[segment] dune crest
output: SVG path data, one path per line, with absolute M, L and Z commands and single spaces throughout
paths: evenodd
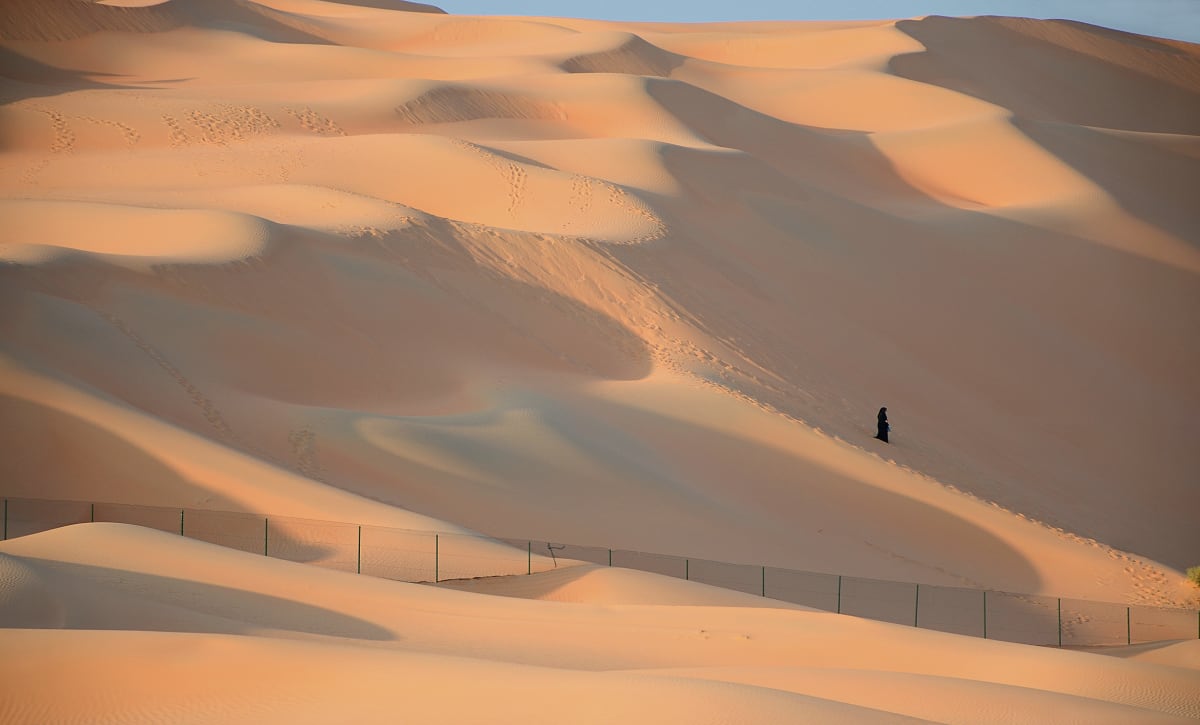
M 686 61 L 684 57 L 650 44 L 640 36 L 633 34 L 617 34 L 611 49 L 576 56 L 568 59 L 562 65 L 563 69 L 572 73 L 617 73 L 629 75 L 659 76 L 664 77 L 669 76 L 672 70 Z
M 270 225 L 263 220 L 233 213 L 204 210 L 167 210 L 74 202 L 4 201 L 0 203 L 0 213 L 9 225 L 8 233 L 15 243 L 0 243 L 0 261 L 19 263 L 44 263 L 74 252 L 95 256 L 111 264 L 147 269 L 154 265 L 189 263 L 222 264 L 267 255 L 270 244 Z

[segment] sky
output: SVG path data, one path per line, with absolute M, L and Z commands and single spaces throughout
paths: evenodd
M 1200 43 L 1200 0 L 736 0 L 423 0 L 451 13 L 466 14 L 564 16 L 615 20 L 693 22 L 741 20 L 840 20 L 902 18 L 926 15 L 1008 15 L 1041 18 L 1065 18 L 1132 32 Z

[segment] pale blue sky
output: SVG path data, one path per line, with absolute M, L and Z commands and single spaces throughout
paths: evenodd
M 1011 15 L 1042 18 L 1066 18 L 1133 32 L 1200 43 L 1200 0 L 718 0 L 573 0 L 568 2 L 548 0 L 423 0 L 454 14 L 539 15 L 631 20 L 694 22 L 725 20 L 821 20 L 898 18 L 925 15 Z

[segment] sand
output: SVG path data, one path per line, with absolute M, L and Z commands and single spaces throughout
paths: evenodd
M 93 722 L 177 719 L 232 721 L 394 721 L 396 716 L 434 722 L 479 721 L 608 722 L 617 717 L 641 721 L 710 722 L 815 719 L 832 722 L 905 722 L 905 716 L 942 722 L 1181 722 L 1200 716 L 1200 684 L 1188 667 L 975 639 L 796 608 L 746 607 L 722 590 L 676 580 L 661 603 L 631 602 L 629 593 L 660 597 L 665 592 L 638 580 L 655 575 L 614 570 L 608 586 L 578 586 L 592 596 L 515 598 L 388 581 L 271 559 L 127 525 L 98 523 L 73 526 L 0 543 L 0 577 L 6 585 L 0 615 L 22 628 L 0 630 L 3 650 L 20 655 L 0 659 L 8 694 L 0 706 L 4 721 L 59 721 L 85 712 Z M 580 566 L 583 580 L 595 575 Z
M 936 17 L 880 22 L 647 24 L 543 18 L 453 16 L 417 2 L 14 0 L 0 14 L 0 495 L 230 510 L 439 532 L 530 538 L 865 577 L 1134 604 L 1200 606 L 1199 591 L 1182 577 L 1200 551 L 1195 369 L 1200 369 L 1200 214 L 1200 49 L 1063 21 Z M 1124 721 L 1194 716 L 1195 642 L 1099 652 L 1047 651 L 839 617 L 637 572 L 581 566 L 526 577 L 424 587 L 336 575 L 128 528 L 92 525 L 6 542 L 0 620 L 6 688 L 0 719 L 386 720 L 403 699 L 415 719 L 540 721 L 847 719 Z M 871 439 L 880 405 L 894 422 L 891 445 Z M 75 698 L 58 697 L 63 682 L 86 683 Z M 9 651 L 38 657 L 16 673 Z M 404 698 L 376 684 L 409 680 Z M 152 664 L 162 677 L 125 677 Z

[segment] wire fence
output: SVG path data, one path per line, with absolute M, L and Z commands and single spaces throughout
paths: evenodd
M 342 571 L 414 583 L 532 574 L 585 562 L 652 572 L 827 611 L 934 630 L 1012 642 L 1052 646 L 1099 646 L 1200 638 L 1200 610 L 1112 603 L 891 581 L 535 540 L 496 539 L 478 535 L 408 530 L 334 522 L 199 509 L 16 498 L 3 499 L 3 539 L 10 539 L 77 523 L 110 522 L 140 525 L 237 550 Z

